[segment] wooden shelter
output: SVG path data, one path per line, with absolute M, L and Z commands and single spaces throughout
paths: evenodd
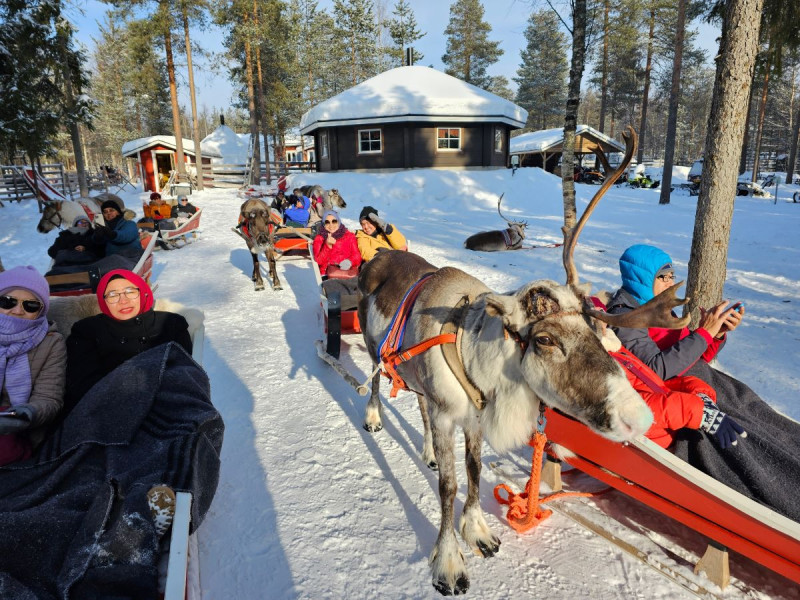
M 176 141 L 175 136 L 152 136 L 133 140 L 125 143 L 122 147 L 122 156 L 133 161 L 135 170 L 143 180 L 144 191 L 152 191 L 161 192 L 164 185 L 171 171 L 176 169 L 177 162 Z M 184 158 L 187 165 L 196 164 L 196 155 L 193 141 L 183 138 L 183 145 Z M 201 150 L 202 165 L 210 165 L 212 158 L 221 158 L 221 154 L 214 149 Z
M 386 71 L 351 88 L 317 105 L 303 115 L 300 124 L 300 134 L 313 136 L 317 171 L 427 168 L 432 167 L 503 167 L 507 166 L 510 131 L 524 126 L 528 112 L 512 102 L 435 69 L 421 66 L 403 66 Z
M 560 161 L 563 148 L 563 128 L 555 128 L 522 134 L 511 139 L 510 146 L 510 156 L 519 156 L 519 167 L 539 167 L 549 172 L 555 172 Z M 608 173 L 613 170 L 609 163 L 607 155 L 611 153 L 624 152 L 625 148 L 623 144 L 585 124 L 576 126 L 575 155 L 581 158 L 585 155 L 590 154 L 596 155 L 603 167 L 604 172 Z

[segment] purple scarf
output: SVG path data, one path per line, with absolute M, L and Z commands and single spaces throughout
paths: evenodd
M 337 230 L 331 234 L 323 226 L 320 230 L 318 235 L 322 236 L 323 240 L 327 239 L 328 235 L 332 235 L 334 239 L 338 240 L 342 238 L 348 231 L 344 224 L 340 223 Z
M 30 367 L 27 352 L 39 345 L 45 337 L 49 328 L 46 316 L 41 316 L 34 320 L 23 319 L 9 315 L 0 314 L 0 389 L 5 388 L 9 396 L 11 405 L 15 406 L 27 403 L 31 394 L 32 386 Z

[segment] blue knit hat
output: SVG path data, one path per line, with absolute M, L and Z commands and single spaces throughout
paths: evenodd
M 662 250 L 653 246 L 641 244 L 628 247 L 619 259 L 619 265 L 622 281 L 622 287 L 642 305 L 654 297 L 653 288 L 656 276 L 660 273 L 665 273 L 673 270 L 671 257 Z
M 46 314 L 49 307 L 49 285 L 46 279 L 32 266 L 18 266 L 0 273 L 0 294 L 3 294 L 13 289 L 24 289 L 29 291 L 35 295 L 43 304 L 44 308 L 41 314 Z
M 329 209 L 324 212 L 322 217 L 323 221 L 323 222 L 330 216 L 334 217 L 335 219 L 341 223 L 341 220 L 337 212 Z

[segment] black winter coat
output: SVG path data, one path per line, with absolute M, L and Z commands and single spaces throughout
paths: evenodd
M 65 409 L 69 410 L 100 380 L 124 362 L 144 351 L 168 342 L 176 342 L 188 352 L 192 353 L 192 345 L 187 322 L 183 316 L 168 312 L 150 310 L 129 320 L 119 321 L 102 314 L 83 319 L 75 323 L 67 340 L 67 373 Z
M 68 230 L 61 231 L 47 252 L 50 257 L 55 259 L 58 252 L 62 250 L 66 250 L 70 251 L 75 250 L 76 246 L 85 246 L 85 252 L 89 252 L 97 258 L 104 257 L 104 249 L 103 245 L 96 244 L 93 240 L 93 232 L 90 228 L 84 233 L 76 233 Z

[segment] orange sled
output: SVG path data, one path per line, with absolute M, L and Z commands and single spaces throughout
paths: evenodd
M 732 550 L 795 582 L 800 584 L 800 524 L 746 497 L 698 470 L 644 437 L 625 446 L 599 436 L 578 421 L 547 408 L 547 436 L 550 443 L 562 446 L 576 455 L 563 459 L 576 468 L 713 540 L 701 563 L 707 567 L 711 561 L 720 561 L 719 569 L 706 569 L 707 575 L 721 587 L 725 588 L 728 569 L 727 554 L 719 545 Z M 724 573 L 721 580 L 715 580 L 714 570 Z

